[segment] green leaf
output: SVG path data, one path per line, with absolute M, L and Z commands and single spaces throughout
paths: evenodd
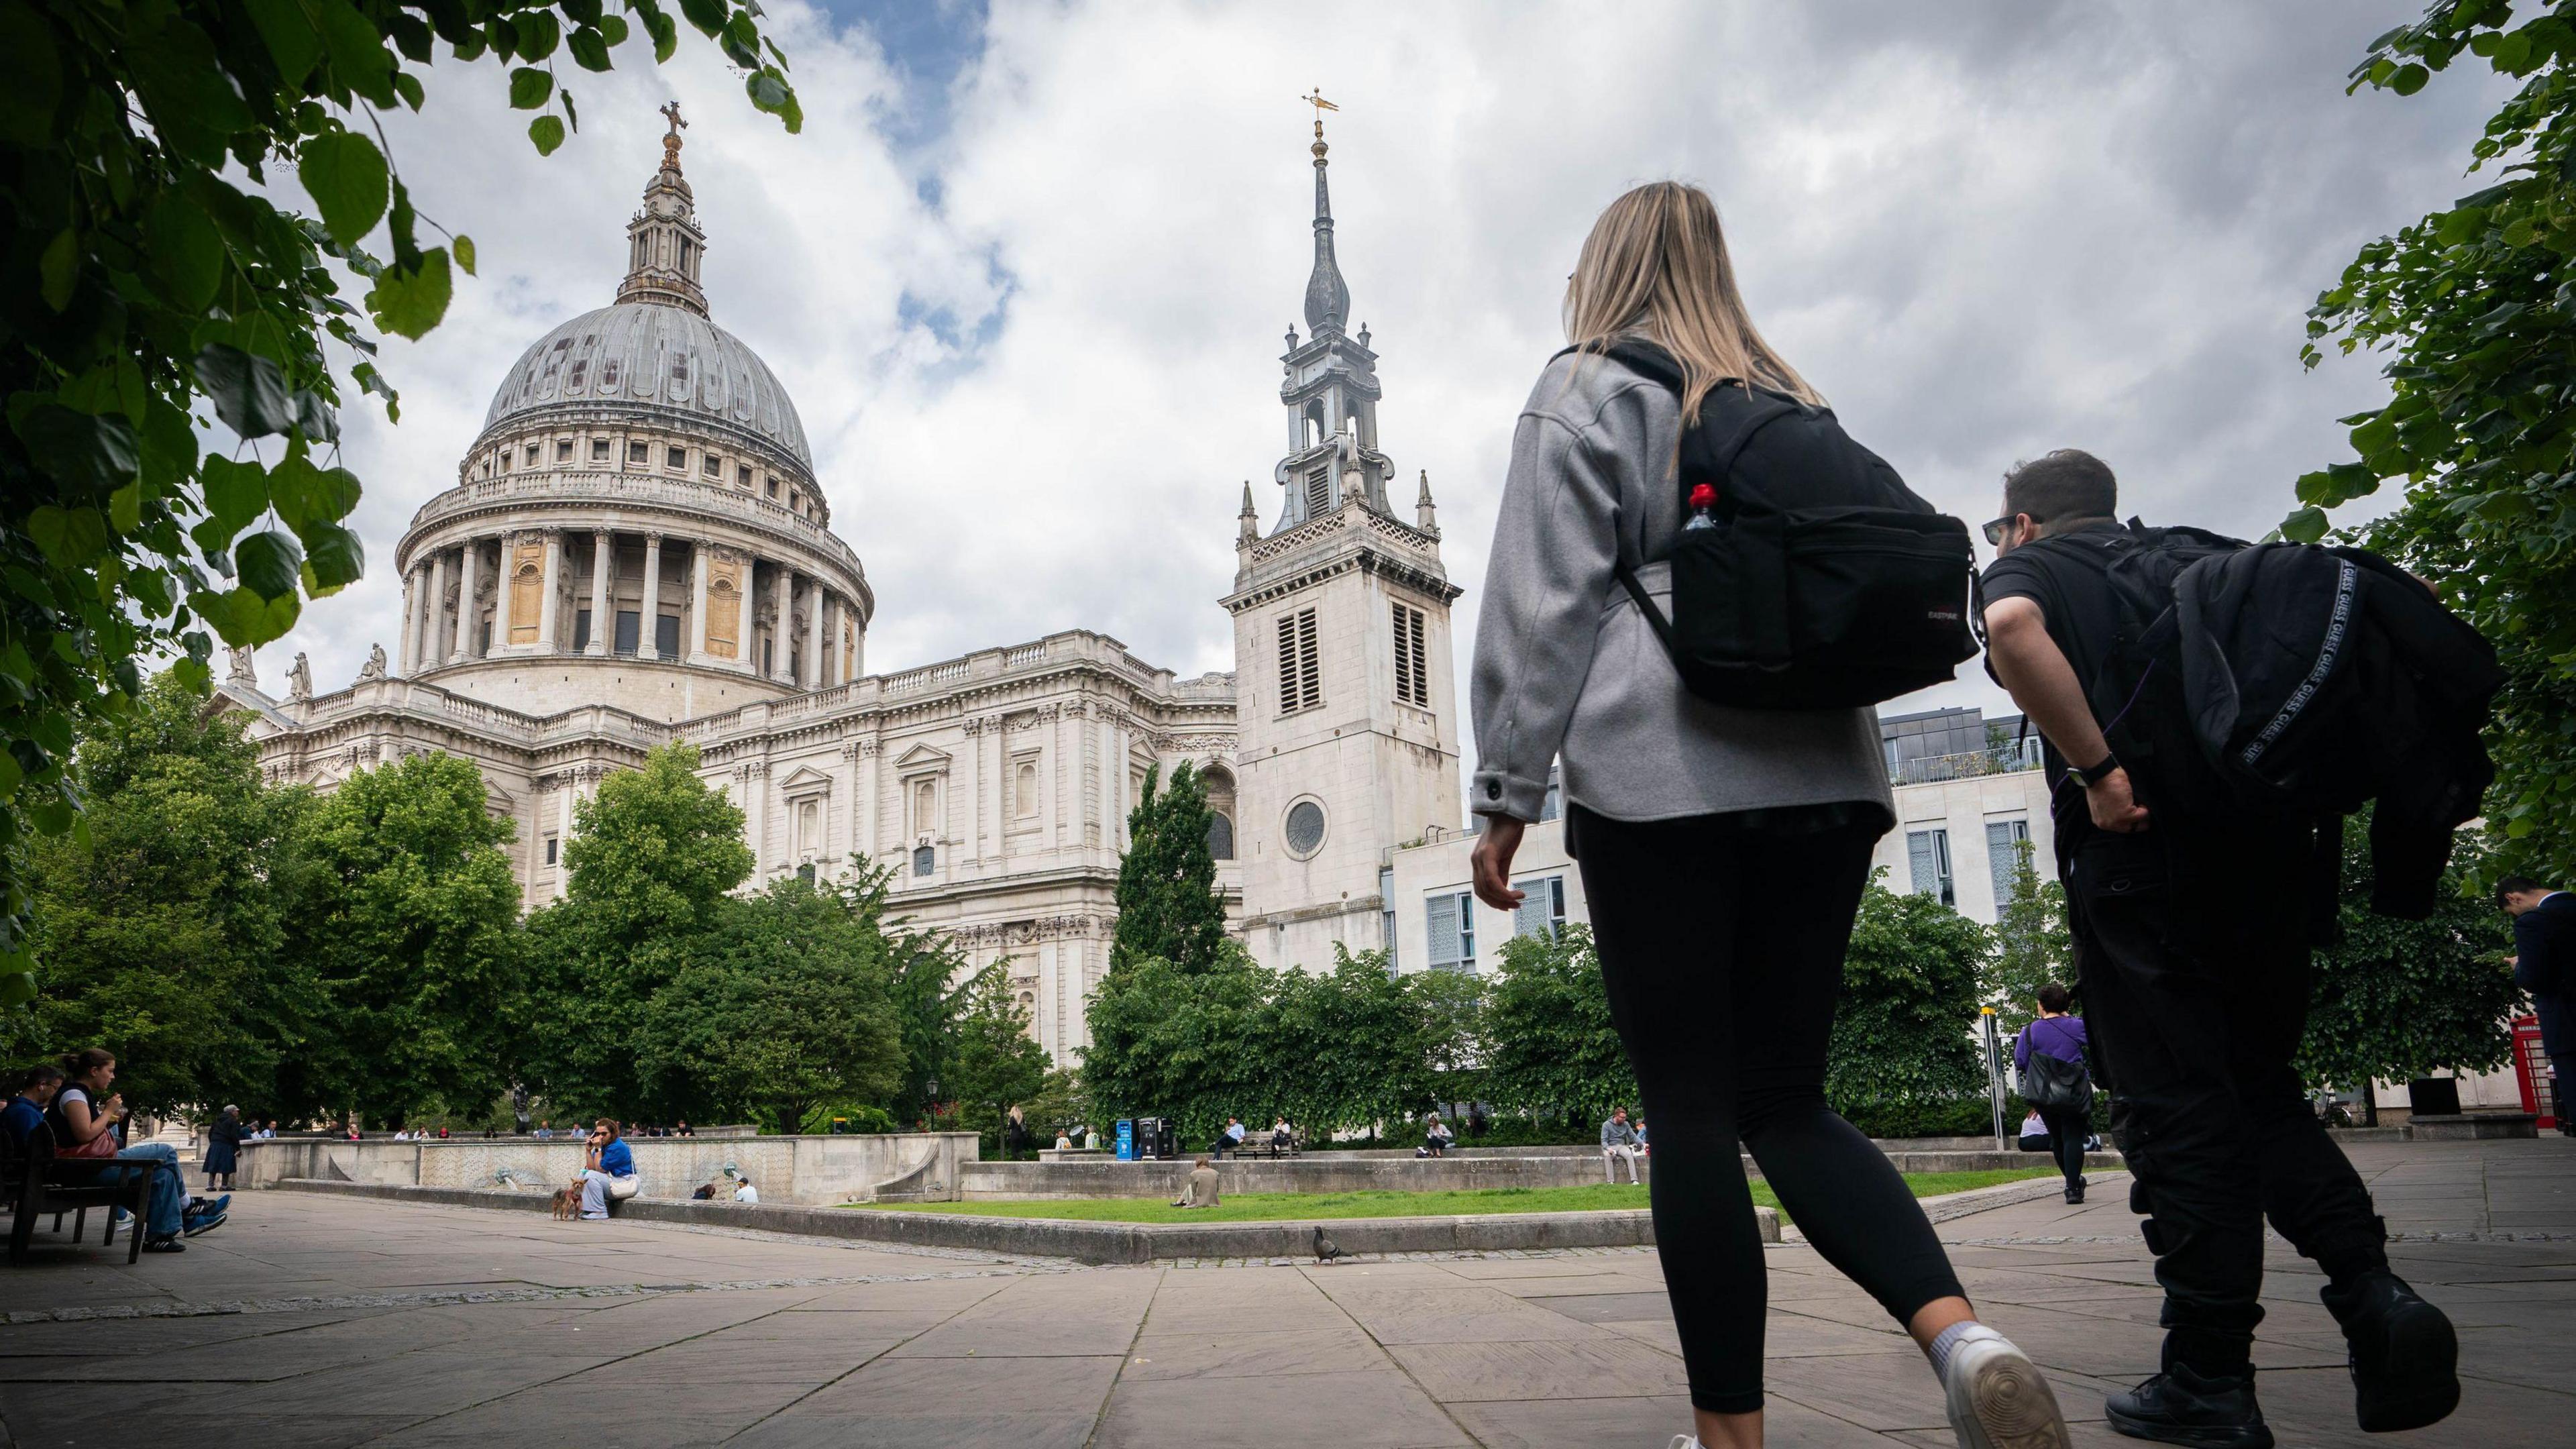
M 452 238 L 450 248 L 456 265 L 470 276 L 475 274 L 476 264 L 475 246 L 470 236 L 459 234 Z
M 652 40 L 656 64 L 667 63 L 676 51 L 677 39 L 677 24 L 659 5 L 639 1 L 639 10 L 646 30 Z
M 710 38 L 714 38 L 728 21 L 729 7 L 724 0 L 681 0 L 682 13 L 693 25 Z
M 420 268 L 407 274 L 388 268 L 367 295 L 367 305 L 381 328 L 416 341 L 438 325 L 452 297 L 452 280 L 448 255 L 444 248 L 434 248 L 422 254 Z
M 219 595 L 202 589 L 190 595 L 190 605 L 230 646 L 257 645 L 273 641 L 291 630 L 300 612 L 300 596 L 293 591 L 273 599 L 263 598 L 247 588 L 234 588 Z
M 2278 528 L 2282 536 L 2294 542 L 2309 544 L 2316 543 L 2325 533 L 2328 521 L 2325 511 L 2310 505 L 2295 511 L 2286 516 Z
M 213 301 L 222 280 L 227 254 L 221 235 L 205 212 L 176 191 L 162 193 L 144 216 L 145 258 L 160 286 L 174 304 L 189 312 L 201 312 Z
M 2484 233 L 2488 212 L 2483 208 L 2462 206 L 2440 214 L 2435 223 L 2436 239 L 2445 245 L 2455 245 L 2474 240 Z
M 318 522 L 297 531 L 309 550 L 303 565 L 303 579 L 308 592 L 317 598 L 326 596 L 359 579 L 364 572 L 364 551 L 362 542 L 355 532 L 339 524 Z
M 563 144 L 566 134 L 564 122 L 559 118 L 551 115 L 539 116 L 530 123 L 529 135 L 540 155 L 550 155 Z
M 509 92 L 510 104 L 514 109 L 531 110 L 542 108 L 552 95 L 555 82 L 550 71 L 529 67 L 513 69 L 509 78 Z
M 298 588 L 303 556 L 301 545 L 292 534 L 282 530 L 270 529 L 244 537 L 235 548 L 235 560 L 242 585 L 266 600 L 295 595 Z
M 746 78 L 746 87 L 749 98 L 756 109 L 766 113 L 776 114 L 784 109 L 790 94 L 788 88 L 782 80 L 766 70 Z
M 287 89 L 298 90 L 323 55 L 322 39 L 296 0 L 243 0 L 244 6 L 264 42 Z
M 613 48 L 624 43 L 630 36 L 630 26 L 623 17 L 614 15 L 602 15 L 594 23 L 608 47 Z
M 306 457 L 292 457 L 281 461 L 269 474 L 268 492 L 281 518 L 310 544 L 308 527 L 337 522 L 351 513 L 362 495 L 358 477 L 344 468 L 317 469 Z
M 15 1008 L 24 1006 L 34 1001 L 39 994 L 36 976 L 29 972 L 19 971 L 0 975 L 0 1007 Z
M 59 483 L 61 495 L 96 496 L 127 484 L 139 470 L 139 441 L 133 425 L 121 416 L 83 413 L 54 403 L 43 403 L 25 409 L 12 423 L 37 469 Z
M 2429 72 L 2423 65 L 2410 63 L 2396 70 L 2387 81 L 2388 87 L 2401 96 L 2410 96 L 2421 90 L 2429 79 Z
M 40 295 L 49 309 L 59 314 L 68 306 L 78 282 L 81 253 L 78 234 L 66 227 L 50 241 L 39 258 Z
M 62 64 L 51 27 L 31 6 L 20 4 L 0 5 L 0 138 L 33 151 L 50 138 L 62 97 Z
M 268 473 L 256 462 L 241 462 L 210 454 L 201 465 L 201 485 L 207 512 L 223 539 L 228 540 L 269 508 L 271 500 Z
M 379 32 L 348 0 L 303 0 L 319 31 L 333 76 L 344 86 L 381 106 L 395 105 L 397 97 L 390 81 L 395 59 L 385 47 Z
M 205 32 L 184 19 L 164 19 L 156 31 L 124 51 L 131 68 L 133 88 L 157 131 L 170 145 L 192 159 L 211 166 L 222 160 L 226 138 L 255 126 L 254 117 Z
M 305 189 L 312 196 L 332 237 L 344 247 L 356 246 L 382 219 L 389 201 L 389 168 L 381 152 L 370 138 L 345 130 L 336 130 L 306 139 L 301 149 L 298 176 Z
M 296 415 L 283 373 L 274 361 L 225 344 L 211 344 L 200 351 L 194 364 L 199 386 L 215 407 L 218 417 L 240 437 L 250 439 L 284 433 L 295 424 Z
M 534 61 L 542 60 L 553 53 L 560 37 L 560 25 L 550 11 L 541 8 L 522 11 L 515 18 L 518 53 L 523 60 Z
M 143 490 L 139 480 L 114 490 L 110 495 L 108 517 L 111 525 L 118 534 L 131 534 L 140 525 Z
M 65 509 L 46 504 L 31 511 L 26 524 L 27 533 L 49 561 L 64 569 L 80 568 L 104 552 L 109 536 L 105 520 L 95 509 L 83 508 Z
M 566 38 L 566 46 L 579 66 L 595 72 L 611 71 L 613 63 L 608 52 L 608 42 L 600 30 L 583 27 L 573 30 Z
M 410 72 L 398 71 L 392 77 L 393 85 L 404 104 L 417 113 L 425 103 L 425 89 L 417 77 Z

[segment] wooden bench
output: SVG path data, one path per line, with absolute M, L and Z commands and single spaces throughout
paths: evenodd
M 1249 1136 L 1238 1146 L 1227 1149 L 1226 1156 L 1230 1158 L 1265 1158 L 1274 1159 L 1296 1157 L 1301 1149 L 1300 1143 L 1295 1136 L 1283 1148 L 1268 1133 L 1257 1137 Z
M 66 1211 L 74 1215 L 72 1242 L 78 1244 L 85 1233 L 86 1212 L 93 1207 L 105 1208 L 103 1243 L 111 1248 L 116 1230 L 115 1209 L 122 1208 L 132 1215 L 128 1263 L 137 1262 L 143 1240 L 152 1177 L 157 1168 L 151 1163 L 116 1163 L 108 1159 L 60 1157 L 50 1124 L 38 1124 L 22 1151 L 0 1134 L 0 1198 L 10 1205 L 13 1215 L 7 1257 L 12 1266 L 26 1262 L 38 1217 L 52 1215 L 56 1232 Z

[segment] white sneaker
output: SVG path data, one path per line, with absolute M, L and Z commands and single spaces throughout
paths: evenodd
M 1694 1435 L 1676 1435 L 1670 1442 L 1667 1449 L 1702 1449 L 1701 1445 Z
M 1947 1416 L 1962 1449 L 2071 1449 L 2071 1441 L 2051 1388 L 2030 1358 L 2000 1333 L 1981 1324 L 1970 1327 L 1952 1351 L 1945 1390 Z

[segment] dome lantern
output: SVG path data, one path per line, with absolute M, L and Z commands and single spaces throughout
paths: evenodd
M 660 108 L 668 123 L 661 165 L 645 189 L 641 206 L 629 223 L 630 268 L 614 300 L 618 303 L 651 303 L 682 308 L 703 318 L 711 315 L 700 280 L 706 241 L 695 216 L 692 192 L 680 169 L 681 130 L 686 126 L 675 100 Z

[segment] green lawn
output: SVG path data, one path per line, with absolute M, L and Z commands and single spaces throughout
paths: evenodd
M 1539 1189 L 1519 1188 L 1434 1192 L 1370 1191 L 1323 1194 L 1229 1194 L 1213 1209 L 1181 1210 L 1157 1199 L 1018 1199 L 912 1204 L 848 1204 L 855 1208 L 1039 1219 L 1156 1223 L 1330 1219 L 1607 1210 L 1648 1206 L 1645 1189 L 1624 1184 Z M 1935 1196 L 2052 1174 L 2053 1168 L 1907 1174 L 1905 1180 L 1917 1197 Z M 1765 1183 L 1756 1180 L 1751 1187 L 1757 1204 L 1778 1208 L 1778 1202 Z

